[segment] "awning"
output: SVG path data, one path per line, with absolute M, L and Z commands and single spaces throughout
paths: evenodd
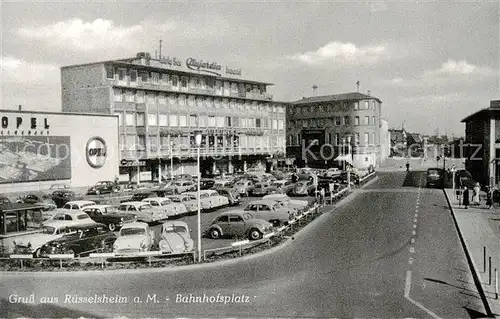
M 335 161 L 345 161 L 351 165 L 352 165 L 352 161 L 351 156 L 350 154 L 345 154 L 347 155 L 339 155 L 336 159 L 335 157 Z

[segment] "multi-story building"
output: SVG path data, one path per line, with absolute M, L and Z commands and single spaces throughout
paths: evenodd
M 314 167 L 335 166 L 338 162 L 337 158 L 348 156 L 353 165 L 358 168 L 367 168 L 371 165 L 375 166 L 379 164 L 380 150 L 381 100 L 375 97 L 357 92 L 305 98 L 291 103 L 287 110 L 287 155 L 295 156 L 297 165 Z
M 494 100 L 490 102 L 490 107 L 483 109 L 472 114 L 465 118 L 461 122 L 466 124 L 465 131 L 465 140 L 458 150 L 458 157 L 466 157 L 466 168 L 472 175 L 474 179 L 484 185 L 499 186 L 500 182 L 500 100 Z M 457 157 L 457 154 L 452 155 Z
M 151 58 L 148 53 L 138 53 L 137 57 L 61 67 L 62 103 L 63 112 L 92 112 L 119 115 L 120 174 L 127 174 L 135 181 L 140 167 L 141 174 L 156 179 L 158 172 L 197 174 L 195 134 L 199 132 L 202 136 L 200 151 L 202 157 L 200 166 L 202 175 L 221 172 L 245 171 L 253 167 L 265 168 L 268 158 L 285 152 L 285 103 L 273 101 L 266 88 L 272 84 L 242 79 L 241 69 L 229 68 L 218 63 L 189 58 L 184 62 L 177 58 Z

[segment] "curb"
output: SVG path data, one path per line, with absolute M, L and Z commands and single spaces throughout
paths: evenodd
M 492 312 L 487 298 L 482 286 L 474 261 L 470 255 L 465 241 L 463 237 L 462 233 L 458 225 L 454 210 L 447 193 L 445 189 L 443 189 L 444 194 L 451 212 L 455 227 L 461 243 L 463 249 L 466 256 L 467 262 L 471 271 L 475 285 L 481 298 L 484 307 L 486 311 L 486 315 L 490 318 L 495 318 Z

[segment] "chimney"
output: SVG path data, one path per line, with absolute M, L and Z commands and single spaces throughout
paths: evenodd
M 22 111 L 22 105 L 18 105 L 18 110 L 21 111 Z
M 367 90 L 367 95 L 370 96 L 371 92 L 370 90 Z

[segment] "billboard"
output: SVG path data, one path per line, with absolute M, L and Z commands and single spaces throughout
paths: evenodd
M 70 136 L 0 136 L 0 184 L 22 182 L 48 181 L 52 180 L 71 179 L 71 157 Z

